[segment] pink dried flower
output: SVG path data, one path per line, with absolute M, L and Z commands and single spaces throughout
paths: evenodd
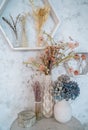
M 44 71 L 45 70 L 45 66 L 44 65 L 40 65 L 39 68 L 40 71 Z
M 69 44 L 68 42 L 68 47 L 71 49 L 73 49 L 79 46 L 79 43 L 75 42 L 77 43 L 74 43 L 70 42 Z
M 32 57 L 27 60 L 30 62 L 32 62 L 36 60 Z
M 72 68 L 73 67 L 69 68 L 69 72 L 71 73 L 75 70 Z
M 68 47 L 71 49 L 74 49 L 75 47 L 73 43 L 68 43 Z
M 84 54 L 81 55 L 82 60 L 86 60 L 86 55 Z
M 74 57 L 75 60 L 79 60 L 80 58 L 79 54 L 75 54 Z
M 76 69 L 74 72 L 74 75 L 78 75 L 79 73 L 78 69 L 77 71 Z
M 79 43 L 77 41 L 74 45 L 76 46 L 74 47 L 78 47 L 79 45 Z

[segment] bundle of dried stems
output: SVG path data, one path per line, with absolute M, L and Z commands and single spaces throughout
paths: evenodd
M 46 5 L 43 7 L 36 8 L 34 4 L 33 0 L 29 0 L 29 1 L 31 4 L 33 11 L 33 15 L 35 22 L 37 34 L 37 40 L 38 38 L 37 45 L 38 46 L 40 46 L 39 36 L 40 38 L 42 34 L 42 28 L 46 21 L 47 21 L 50 11 L 50 7 L 47 5 Z
M 14 21 L 13 17 L 10 15 L 9 15 L 11 20 L 10 22 L 7 18 L 3 17 L 2 18 L 9 26 L 13 31 L 17 40 L 18 40 L 17 25 L 18 23 L 20 18 L 20 14 L 19 13 Z

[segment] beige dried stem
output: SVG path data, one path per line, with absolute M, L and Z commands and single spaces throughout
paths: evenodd
M 23 15 L 22 15 L 20 19 L 22 31 L 22 40 L 21 38 L 22 43 L 21 46 L 23 47 L 27 47 L 28 45 L 28 40 L 26 30 L 26 24 L 28 16 L 31 15 L 28 13 L 30 12 L 26 13 Z
M 44 7 L 40 7 L 36 9 L 35 4 L 34 6 L 34 1 L 33 0 L 29 0 L 31 4 L 33 12 L 33 15 L 35 22 L 37 34 L 37 40 L 38 38 L 37 46 L 40 46 L 39 36 L 40 38 L 42 31 L 43 24 L 44 25 L 48 18 L 50 10 L 50 7 L 46 5 Z
M 37 41 L 37 46 L 40 46 L 39 36 L 40 37 L 42 33 L 42 28 L 46 21 L 47 21 L 49 14 L 50 8 L 47 6 L 45 6 L 45 7 L 37 9 L 34 13 L 33 11 L 34 15 L 34 16 L 36 23 L 37 36 L 38 42 Z

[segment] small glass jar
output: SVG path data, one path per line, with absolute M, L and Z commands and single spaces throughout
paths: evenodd
M 41 119 L 43 115 L 42 114 L 42 102 L 35 102 L 35 110 L 36 120 L 40 120 Z

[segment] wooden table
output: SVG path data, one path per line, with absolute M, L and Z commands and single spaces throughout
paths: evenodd
M 28 128 L 23 128 L 18 126 L 18 119 L 15 120 L 12 125 L 10 130 L 84 130 L 83 126 L 81 124 L 76 118 L 72 117 L 72 118 L 69 122 L 64 124 L 62 123 L 57 122 L 54 118 L 50 118 L 48 119 L 44 118 L 39 121 L 36 122 L 32 127 Z

